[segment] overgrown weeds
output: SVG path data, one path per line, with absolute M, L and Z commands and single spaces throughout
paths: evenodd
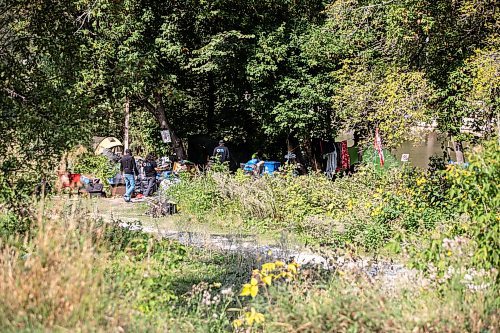
M 245 176 L 239 172 L 234 175 L 227 173 L 209 173 L 184 182 L 169 189 L 169 195 L 178 201 L 181 212 L 196 218 L 200 222 L 217 224 L 228 227 L 235 220 L 239 220 L 247 231 L 262 233 L 274 232 L 277 234 L 283 231 L 299 236 L 305 243 L 345 247 L 351 244 L 368 251 L 377 251 L 386 246 L 401 233 L 419 233 L 425 230 L 431 230 L 440 220 L 449 218 L 441 206 L 427 204 L 422 192 L 417 190 L 416 180 L 425 176 L 420 172 L 408 169 L 391 169 L 385 173 L 380 173 L 367 167 L 352 176 L 339 178 L 333 181 L 320 174 L 314 174 L 298 177 L 286 173 L 272 177 L 267 176 L 257 179 Z M 199 200 L 205 201 L 205 205 L 198 205 Z
M 251 269 L 254 260 L 242 254 L 218 254 L 188 248 L 175 242 L 144 233 L 140 230 L 126 228 L 117 221 L 108 224 L 91 219 L 80 204 L 74 201 L 70 204 L 55 204 L 39 215 L 40 219 L 32 224 L 37 226 L 29 236 L 25 233 L 10 234 L 8 239 L 17 238 L 16 242 L 5 243 L 6 237 L 0 239 L 0 331 L 36 331 L 65 329 L 85 331 L 163 331 L 172 329 L 183 332 L 206 331 L 211 327 L 217 327 L 215 331 L 223 331 L 230 327 L 230 318 L 221 310 L 217 319 L 200 317 L 199 310 L 187 305 L 191 286 L 207 282 L 222 287 L 221 281 L 231 285 L 240 284 Z
M 456 284 L 448 285 L 446 289 L 441 291 L 431 288 L 405 288 L 389 294 L 384 285 L 370 283 L 367 279 L 359 276 L 354 279 L 337 276 L 323 285 L 308 286 L 303 283 L 289 285 L 283 288 L 272 290 L 273 305 L 267 308 L 266 325 L 262 327 L 264 332 L 288 332 L 292 331 L 311 332 L 497 332 L 498 305 L 495 301 L 496 288 L 492 288 L 478 292 L 464 291 L 463 286 Z
M 41 331 L 66 330 L 89 331 L 122 331 L 225 332 L 229 331 L 278 332 L 298 331 L 311 332 L 399 332 L 484 331 L 495 332 L 498 307 L 495 271 L 456 269 L 445 277 L 428 272 L 416 280 L 396 288 L 384 285 L 367 277 L 363 271 L 350 270 L 348 263 L 334 271 L 325 271 L 316 267 L 301 267 L 287 262 L 259 263 L 257 257 L 247 253 L 224 253 L 194 249 L 129 228 L 125 228 L 117 221 L 107 224 L 90 219 L 73 205 L 47 210 L 36 223 L 37 229 L 28 237 L 24 233 L 17 243 L 3 244 L 0 256 L 0 331 Z M 449 263 L 449 267 L 467 267 L 459 263 L 459 252 L 455 261 Z M 459 251 L 452 245 L 448 245 L 454 251 Z
M 414 245 L 419 246 L 431 239 L 436 232 L 441 233 L 440 240 L 463 234 L 480 242 L 474 255 L 476 263 L 487 263 L 491 266 L 498 265 L 499 230 L 498 223 L 499 192 L 495 182 L 499 175 L 498 145 L 497 141 L 485 144 L 483 151 L 470 156 L 470 167 L 454 166 L 445 169 L 445 165 L 436 158 L 427 172 L 405 165 L 388 169 L 383 173 L 366 166 L 354 175 L 330 180 L 321 174 L 311 174 L 298 177 L 286 172 L 256 179 L 239 172 L 233 175 L 226 172 L 212 172 L 186 180 L 168 189 L 168 194 L 178 202 L 181 213 L 204 223 L 212 223 L 224 228 L 233 228 L 236 221 L 248 232 L 279 235 L 282 231 L 297 236 L 305 244 L 345 248 L 352 246 L 371 253 L 408 253 Z
M 36 330 L 49 327 L 97 327 L 117 325 L 117 322 L 108 322 L 105 315 L 108 305 L 104 292 L 102 268 L 107 256 L 97 250 L 99 240 L 95 240 L 95 231 L 92 223 L 87 223 L 76 218 L 69 220 L 59 219 L 51 220 L 43 218 L 37 222 L 37 232 L 31 237 L 24 235 L 24 241 L 17 243 L 23 246 L 1 245 L 0 262 L 0 327 L 4 330 Z M 117 318 L 113 313 L 109 318 Z

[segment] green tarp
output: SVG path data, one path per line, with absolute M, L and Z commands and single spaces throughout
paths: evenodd
M 391 168 L 399 166 L 399 161 L 391 154 L 389 150 L 383 149 L 384 157 L 384 167 L 381 168 L 379 155 L 377 151 L 372 147 L 365 149 L 363 156 L 363 162 L 369 165 L 371 165 L 376 169 L 381 171 L 383 170 L 387 170 Z

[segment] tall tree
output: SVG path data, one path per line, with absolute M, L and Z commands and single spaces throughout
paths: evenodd
M 7 1 L 0 4 L 0 131 L 2 135 L 0 142 L 0 165 L 2 181 L 7 182 L 7 186 L 22 186 L 21 176 L 41 177 L 50 171 L 62 152 L 87 137 L 91 131 L 90 115 L 85 108 L 86 100 L 77 97 L 75 87 L 81 58 L 77 51 L 81 41 L 74 33 L 79 28 L 76 21 L 78 9 L 73 3 L 65 1 Z

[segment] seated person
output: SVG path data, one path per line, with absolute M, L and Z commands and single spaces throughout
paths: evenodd
M 252 159 L 247 162 L 244 167 L 244 170 L 245 174 L 251 174 L 257 176 L 261 174 L 263 169 L 264 161 L 262 161 L 259 157 L 257 153 L 256 153 L 252 155 Z

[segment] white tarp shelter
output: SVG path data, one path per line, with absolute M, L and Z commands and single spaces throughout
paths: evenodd
M 123 145 L 120 140 L 114 137 L 95 137 L 93 138 L 94 146 L 93 144 L 95 154 L 98 155 L 102 154 L 105 149 L 107 149 L 116 154 L 122 154 L 123 152 Z

